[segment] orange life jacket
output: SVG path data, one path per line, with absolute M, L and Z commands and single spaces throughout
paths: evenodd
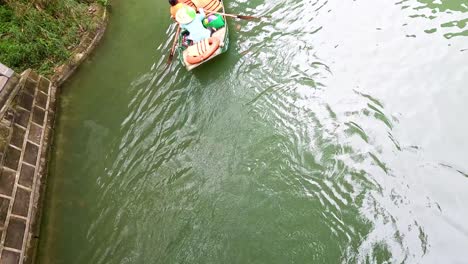
M 193 0 L 180 0 L 177 2 L 179 3 L 175 5 L 170 7 L 170 10 L 171 18 L 175 18 L 175 15 L 178 10 L 181 6 L 178 4 L 184 4 L 189 6 L 197 10 L 197 8 L 193 2 L 191 1 Z

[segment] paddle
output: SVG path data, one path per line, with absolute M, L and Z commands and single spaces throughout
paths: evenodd
M 172 62 L 175 51 L 175 48 L 177 44 L 177 40 L 181 29 L 179 25 L 178 27 L 175 35 L 173 44 L 168 58 L 167 64 L 171 64 Z
M 237 18 L 247 20 L 257 20 L 261 19 L 259 17 L 243 15 L 228 14 L 224 13 L 217 12 L 211 11 L 208 12 L 211 13 L 212 13 L 221 15 L 229 17 Z

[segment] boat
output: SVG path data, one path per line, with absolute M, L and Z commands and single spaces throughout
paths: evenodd
M 188 46 L 185 42 L 184 38 L 188 33 L 187 31 L 183 30 L 179 33 L 177 45 L 178 57 L 179 60 L 186 68 L 189 71 L 213 59 L 228 50 L 229 42 L 229 37 L 226 17 L 223 14 L 225 25 L 212 33 L 210 38 L 204 40 L 197 43 L 194 43 Z M 207 16 L 211 14 L 211 12 L 218 12 L 225 13 L 223 1 L 215 0 L 191 0 L 195 5 L 203 8 Z M 203 54 L 200 54 L 199 50 L 203 50 Z

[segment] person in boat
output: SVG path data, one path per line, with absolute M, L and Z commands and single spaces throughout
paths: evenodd
M 185 5 L 177 10 L 175 17 L 176 20 L 179 24 L 181 28 L 186 30 L 190 33 L 187 38 L 195 43 L 210 37 L 211 35 L 211 31 L 203 26 L 202 22 L 205 17 L 204 9 L 199 8 L 199 14 L 197 14 L 193 8 L 189 6 Z
M 170 10 L 171 18 L 174 19 L 175 19 L 175 15 L 178 9 L 184 5 L 184 4 L 189 6 L 193 8 L 196 8 L 195 4 L 191 1 L 193 0 L 168 0 L 170 5 Z
M 179 4 L 178 0 L 169 0 L 170 8 L 170 14 L 172 19 L 175 19 L 175 15 L 177 11 L 177 10 L 181 7 L 177 5 Z

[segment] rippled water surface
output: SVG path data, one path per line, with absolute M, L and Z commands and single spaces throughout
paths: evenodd
M 62 90 L 56 134 L 40 240 L 39 263 L 411 263 L 467 263 L 468 235 L 468 118 L 468 3 L 464 0 L 271 0 L 226 0 L 226 11 L 264 16 L 260 22 L 229 20 L 231 46 L 227 53 L 192 72 L 187 72 L 176 60 L 169 70 L 164 68 L 174 28 L 169 19 L 167 1 L 139 0 L 115 0 L 112 4 L 111 22 L 103 42 L 94 55 Z

